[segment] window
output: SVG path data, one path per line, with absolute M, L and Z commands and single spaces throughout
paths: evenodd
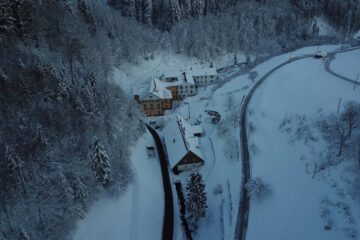
M 157 103 L 157 108 L 160 109 L 160 105 L 161 107 L 160 103 Z
M 150 103 L 150 109 L 153 109 L 153 105 L 154 104 Z
M 181 89 L 183 89 L 183 86 L 178 87 Z
M 186 84 L 185 89 L 188 89 L 188 86 Z
M 189 87 L 193 89 L 195 87 L 192 85 Z
M 214 76 L 211 76 L 211 78 L 214 78 Z

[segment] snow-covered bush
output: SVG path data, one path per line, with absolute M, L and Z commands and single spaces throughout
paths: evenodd
M 222 185 L 221 184 L 217 184 L 215 188 L 214 189 L 213 193 L 215 194 L 213 195 L 218 195 L 222 193 L 223 192 Z
M 227 159 L 231 160 L 234 159 L 238 159 L 239 151 L 238 145 L 238 141 L 237 140 L 233 134 L 232 134 L 226 138 L 225 145 L 223 151 L 224 151 L 224 155 Z
M 270 194 L 271 192 L 270 186 L 267 184 L 263 182 L 263 180 L 258 177 L 257 178 L 251 179 L 245 186 L 248 192 L 248 195 L 250 199 L 255 200 L 260 200 L 264 198 Z

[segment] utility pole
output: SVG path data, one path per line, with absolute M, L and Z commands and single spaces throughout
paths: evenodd
M 337 110 L 337 113 L 339 113 L 341 103 L 342 99 L 341 97 L 340 97 Z
M 356 88 L 357 84 L 360 84 L 358 82 L 359 74 L 360 73 L 358 73 L 356 78 L 353 90 L 357 89 Z

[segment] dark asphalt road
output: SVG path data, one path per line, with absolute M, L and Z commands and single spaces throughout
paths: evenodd
M 162 143 L 160 138 L 156 131 L 147 124 L 147 128 L 152 135 L 156 144 L 158 151 L 161 169 L 163 181 L 164 196 L 165 204 L 164 216 L 162 236 L 162 240 L 173 240 L 174 222 L 174 215 L 173 198 L 170 179 L 169 174 L 169 170 Z

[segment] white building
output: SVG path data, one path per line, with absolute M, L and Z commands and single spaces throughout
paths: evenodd
M 215 68 L 193 68 L 193 67 L 189 69 L 189 71 L 193 78 L 196 86 L 199 87 L 201 87 L 211 85 L 217 83 L 218 78 L 217 77 L 217 72 Z

